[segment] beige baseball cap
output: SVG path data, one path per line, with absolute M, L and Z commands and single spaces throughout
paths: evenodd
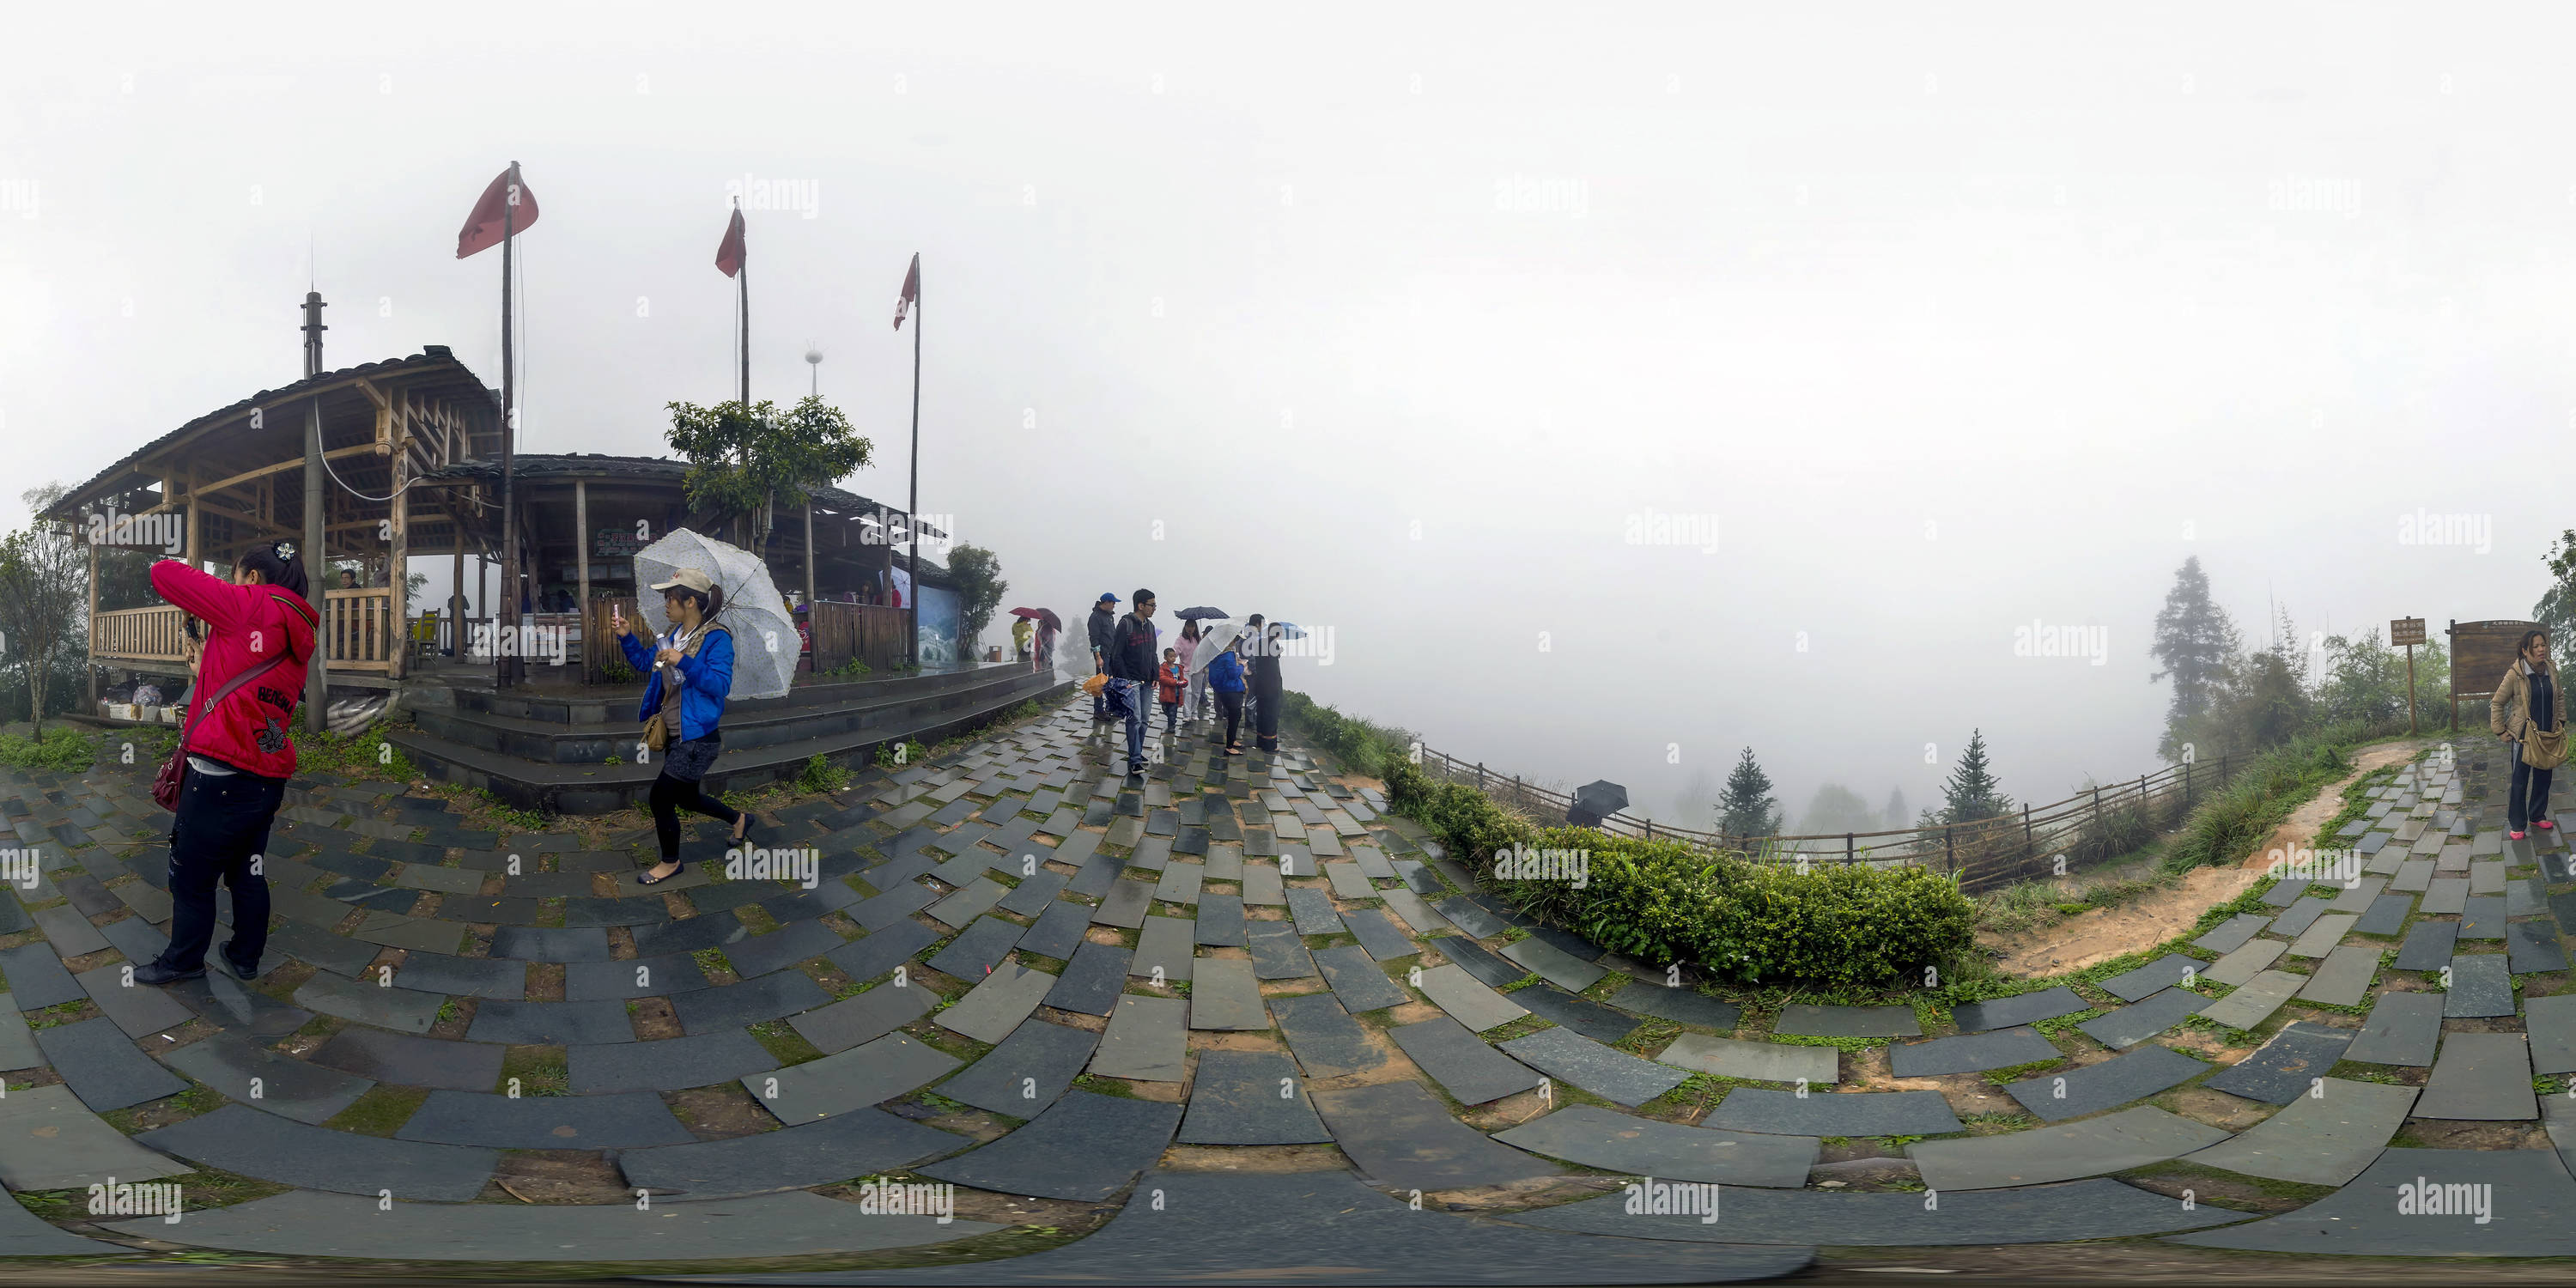
M 693 567 L 684 567 L 675 571 L 670 580 L 652 584 L 651 589 L 658 591 L 666 591 L 674 589 L 687 589 L 703 594 L 712 591 L 712 581 L 706 573 Z

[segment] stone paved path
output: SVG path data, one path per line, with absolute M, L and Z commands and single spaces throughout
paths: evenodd
M 165 992 L 122 985 L 122 963 L 158 948 L 168 912 L 162 816 L 134 769 L 110 764 L 81 777 L 0 774 L 0 820 L 44 870 L 0 902 L 1 1183 L 37 1201 L 0 1214 L 0 1257 L 126 1253 L 97 1235 L 266 1253 L 466 1260 L 661 1261 L 934 1247 L 998 1225 L 852 1219 L 846 1182 L 887 1173 L 1118 1209 L 1106 1227 L 1060 1249 L 976 1267 L 979 1282 L 1181 1279 L 1222 1264 L 1247 1282 L 1302 1281 L 1322 1267 L 1367 1282 L 1706 1282 L 1794 1273 L 1813 1244 L 1907 1246 L 2170 1236 L 2218 1246 L 2387 1255 L 2554 1252 L 2575 1189 L 2555 1142 L 2576 1150 L 2576 1018 L 2562 936 L 2576 900 L 2563 842 L 2500 837 L 2501 758 L 2394 770 L 2350 834 L 2367 879 L 2293 888 L 2180 953 L 2115 978 L 1918 1016 L 1905 1008 L 1798 1006 L 1776 1014 L 1717 1001 L 1499 903 L 1415 827 L 1299 750 L 1229 760 L 1186 728 L 1135 787 L 1076 702 L 939 758 L 775 813 L 764 842 L 818 854 L 816 885 L 727 877 L 719 831 L 695 827 L 687 880 L 646 891 L 631 879 L 651 841 L 475 831 L 447 803 L 380 783 L 298 779 L 267 863 L 277 905 L 266 976 L 250 989 L 220 977 Z M 50 1198 L 110 1177 L 235 1187 L 249 1201 L 184 1220 L 89 1224 Z M 2433 1174 L 2521 1189 L 2494 1217 L 2394 1216 L 2398 1182 Z M 1722 1189 L 1722 1215 L 1628 1210 L 1621 1186 L 1637 1177 Z M 2312 1186 L 2313 1209 L 2269 1216 L 2178 1194 L 2228 1194 L 2227 1177 Z M 521 1204 L 531 1159 L 589 1179 L 582 1202 Z M 865 1282 L 870 1274 L 826 1272 L 771 1281 Z

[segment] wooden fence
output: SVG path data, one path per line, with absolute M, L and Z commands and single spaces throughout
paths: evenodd
M 2065 855 L 2070 866 L 2101 855 L 2079 855 L 2088 827 L 2099 834 L 2105 821 L 2125 810 L 2139 811 L 2160 833 L 2178 823 L 2198 801 L 2226 783 L 2241 765 L 2224 753 L 2214 761 L 2170 766 L 2139 778 L 2099 786 L 2066 799 L 1975 822 L 1868 832 L 1747 836 L 1674 827 L 1623 814 L 1612 814 L 1598 825 L 1603 831 L 1634 837 L 1675 840 L 1701 848 L 1739 853 L 1757 861 L 1928 866 L 1956 876 L 1972 894 L 2055 873 L 2057 857 Z M 1565 819 L 1572 797 L 1426 748 L 1420 751 L 1420 767 L 1434 778 L 1475 787 L 1498 803 L 1553 825 Z
M 887 672 L 908 658 L 906 635 L 907 613 L 902 608 L 823 601 L 812 604 L 810 626 L 813 638 L 813 671 L 818 675 L 829 673 L 855 657 L 875 672 Z
M 395 620 L 392 593 L 388 587 L 326 590 L 320 637 L 332 670 L 388 672 L 405 640 L 403 627 Z M 92 619 L 91 656 L 97 663 L 112 666 L 137 662 L 178 663 L 184 661 L 184 611 L 172 604 L 100 612 Z

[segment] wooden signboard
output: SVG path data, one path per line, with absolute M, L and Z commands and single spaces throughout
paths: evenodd
M 2425 620 L 2420 618 L 2403 618 L 2391 620 L 2390 646 L 2420 645 L 2425 642 Z
M 2498 620 L 2462 623 L 2453 621 L 2448 630 L 2450 644 L 2451 696 L 2453 704 L 2452 730 L 2458 728 L 2458 702 L 2491 698 L 2497 685 L 2517 658 L 2516 644 L 2524 632 L 2539 628 L 2536 622 L 2520 620 Z

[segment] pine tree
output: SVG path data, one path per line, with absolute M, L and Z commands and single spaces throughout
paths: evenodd
M 1744 748 L 1717 803 L 1719 831 L 1729 836 L 1764 836 L 1777 834 L 1781 818 L 1777 800 L 1772 796 L 1773 784 L 1748 746 Z
M 1883 812 L 1886 828 L 1892 830 L 1908 827 L 1913 820 L 1901 788 L 1892 788 Z
M 1998 790 L 1998 783 L 1992 772 L 1980 729 L 1972 732 L 1972 739 L 1943 788 L 1946 803 L 1939 813 L 1940 821 L 1947 823 L 1968 823 L 1999 816 L 2014 806 L 2012 800 Z
M 2155 622 L 2151 655 L 2162 669 L 2149 677 L 2151 682 L 2170 678 L 2174 682 L 2166 729 L 2158 753 L 2168 759 L 2177 759 L 2184 727 L 2210 710 L 2222 684 L 2228 663 L 2239 647 L 2239 637 L 2227 614 L 2210 599 L 2208 578 L 2194 555 L 2185 560 Z

